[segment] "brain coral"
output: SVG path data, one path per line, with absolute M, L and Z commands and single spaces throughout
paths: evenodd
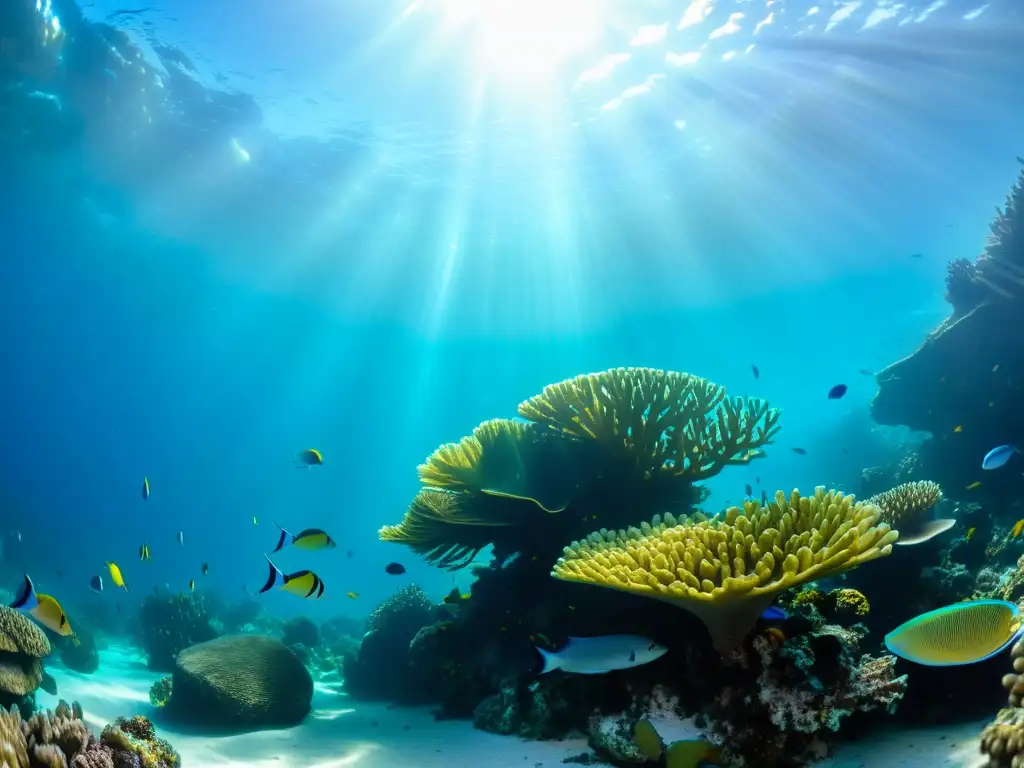
M 284 644 L 273 638 L 254 635 L 235 635 L 223 637 L 189 647 L 178 654 L 173 675 L 173 695 L 167 706 L 168 711 L 179 719 L 200 724 L 213 724 L 240 728 L 295 725 L 310 712 L 314 683 L 305 666 Z
M 51 645 L 43 631 L 25 615 L 7 606 L 0 606 L 0 692 L 16 696 L 22 696 L 32 693 L 37 687 L 42 679 L 42 670 L 40 659 L 51 652 Z

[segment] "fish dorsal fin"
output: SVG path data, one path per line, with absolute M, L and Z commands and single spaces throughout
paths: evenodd
M 899 528 L 899 538 L 896 543 L 898 545 L 911 546 L 923 543 L 951 529 L 956 523 L 956 519 L 938 519 L 936 520 L 927 520 L 912 526 L 904 526 Z

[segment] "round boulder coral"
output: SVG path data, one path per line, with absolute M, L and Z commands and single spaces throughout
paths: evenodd
M 52 649 L 51 644 L 41 629 L 25 615 L 7 606 L 0 606 L 0 706 L 11 705 L 19 697 L 31 694 L 38 686 L 42 679 L 43 675 L 40 659 L 50 653 Z
M 310 712 L 314 683 L 305 666 L 284 644 L 273 638 L 254 635 L 236 635 L 223 637 L 190 647 L 178 654 L 173 675 L 173 694 L 167 706 L 168 712 L 178 719 L 201 725 L 211 725 L 241 729 L 296 725 Z

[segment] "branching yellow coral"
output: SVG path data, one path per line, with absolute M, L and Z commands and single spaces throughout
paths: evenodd
M 624 531 L 598 531 L 566 548 L 551 573 L 557 579 L 595 585 L 671 602 L 696 614 L 706 625 L 716 647 L 724 652 L 741 641 L 778 591 L 832 575 L 889 554 L 899 535 L 879 520 L 880 508 L 819 487 L 813 496 L 803 497 L 795 490 L 789 498 L 779 490 L 773 503 L 764 508 L 753 502 L 729 509 L 722 519 L 679 521 L 670 516 Z
M 498 419 L 482 423 L 472 435 L 438 448 L 419 469 L 423 489 L 413 501 L 400 524 L 380 529 L 382 540 L 406 544 L 434 564 L 453 569 L 463 567 L 482 549 L 492 543 L 498 556 L 527 551 L 538 563 L 554 558 L 558 545 L 600 525 L 621 526 L 649 516 L 653 510 L 689 513 L 705 489 L 694 483 L 711 477 L 730 464 L 744 464 L 762 455 L 761 449 L 778 431 L 778 411 L 759 400 L 728 399 L 722 387 L 695 376 L 644 368 L 621 368 L 579 377 L 546 387 L 543 393 L 521 404 L 518 412 L 530 422 Z
M 915 481 L 902 484 L 868 499 L 868 503 L 876 504 L 882 511 L 882 520 L 900 532 L 900 545 L 920 544 L 950 529 L 956 523 L 955 519 L 932 519 L 931 511 L 944 498 L 939 484 L 929 481 Z
M 779 412 L 758 399 L 728 399 L 724 387 L 690 374 L 646 368 L 620 368 L 584 375 L 545 387 L 544 392 L 519 405 L 520 416 L 576 437 L 597 441 L 613 452 L 629 458 L 647 473 L 667 472 L 697 481 L 714 476 L 728 464 L 744 464 L 763 455 L 760 447 L 770 442 L 779 429 Z

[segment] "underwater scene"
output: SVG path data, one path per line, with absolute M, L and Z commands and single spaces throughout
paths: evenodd
M 1018 0 L 348 0 L 0 0 L 0 768 L 551 768 L 568 764 L 630 768 L 1023 768 L 1024 749 L 1024 5 Z

